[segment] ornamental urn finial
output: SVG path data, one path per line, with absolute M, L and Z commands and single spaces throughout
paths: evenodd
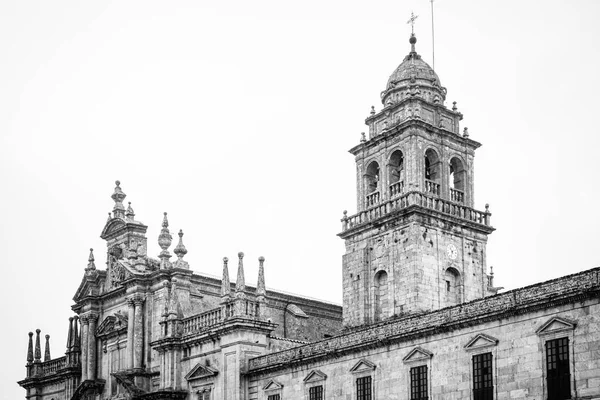
M 133 221 L 134 219 L 135 214 L 133 209 L 131 206 L 131 202 L 128 202 L 128 207 L 125 215 L 127 220 L 129 221 Z
M 179 241 L 177 245 L 174 250 L 174 252 L 180 261 L 188 252 L 182 241 L 183 234 L 183 230 L 182 232 L 181 228 L 178 234 L 179 238 Z
M 96 269 L 95 262 L 94 263 L 95 259 L 93 253 L 93 248 L 90 248 L 90 253 L 88 259 L 88 264 L 85 271 L 94 270 Z

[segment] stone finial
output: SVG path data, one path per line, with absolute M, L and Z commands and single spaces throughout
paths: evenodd
M 178 313 L 178 300 L 177 291 L 176 287 L 177 281 L 176 279 L 172 279 L 172 281 L 169 299 L 168 311 L 169 319 L 172 319 L 177 317 Z
M 468 128 L 466 127 L 464 127 L 463 132 L 463 137 L 468 138 L 469 136 Z
M 74 350 L 77 351 L 79 350 L 81 343 L 81 338 L 80 334 L 78 320 L 79 322 L 79 317 L 76 315 L 73 319 L 74 322 L 73 327 L 73 342 Z
M 168 226 L 169 226 L 167 216 L 167 212 L 164 212 L 164 215 L 162 224 L 162 228 L 158 239 L 158 243 L 162 250 L 159 256 L 161 260 L 161 268 L 165 269 L 168 265 L 168 261 L 171 256 L 168 249 L 172 243 L 172 237 L 169 231 Z
M 228 258 L 224 256 L 223 261 L 223 270 L 222 279 L 221 292 L 221 296 L 229 296 L 231 291 L 231 287 L 228 269 Z
M 258 278 L 256 293 L 258 297 L 262 296 L 263 298 L 266 294 L 265 282 L 264 271 L 264 264 L 265 258 L 261 256 L 258 259 L 259 263 L 259 267 Z
M 238 267 L 236 285 L 236 292 L 241 292 L 245 291 L 245 280 L 243 264 L 243 260 L 244 254 L 243 252 L 239 252 L 238 255 Z
M 40 329 L 36 329 L 36 339 L 34 357 L 34 362 L 41 362 L 41 353 L 40 338 L 40 334 L 41 330 Z
M 124 206 L 122 202 L 125 199 L 126 195 L 120 188 L 120 181 L 117 180 L 115 183 L 116 185 L 114 192 L 111 197 L 115 201 L 115 205 L 113 209 L 113 214 L 115 218 L 125 218 L 125 210 Z
M 45 337 L 46 340 L 45 345 L 44 361 L 49 361 L 51 360 L 50 351 L 50 347 L 49 343 L 50 335 L 46 334 Z
M 128 202 L 128 207 L 125 215 L 127 220 L 129 221 L 133 221 L 134 219 L 135 214 L 133 209 L 131 206 L 131 202 Z
M 111 212 L 108 212 L 108 214 L 107 223 L 111 221 L 112 217 L 112 216 Z
M 456 107 L 457 102 L 455 101 L 453 101 L 453 105 L 452 109 L 453 111 L 457 111 L 457 105 Z
M 90 248 L 90 253 L 88 259 L 88 264 L 85 270 L 88 271 L 97 269 L 94 262 L 95 260 L 93 253 L 93 248 Z
M 365 132 L 361 132 L 361 137 L 360 142 L 363 143 L 361 142 L 366 142 L 366 136 Z
M 29 332 L 28 334 L 29 338 L 28 345 L 27 359 L 27 363 L 30 364 L 32 363 L 34 359 L 33 350 L 33 332 Z
M 187 253 L 188 252 L 182 241 L 183 234 L 183 230 L 182 232 L 181 228 L 178 234 L 179 238 L 179 241 L 177 245 L 174 250 L 174 252 L 178 258 L 179 259 L 181 260 Z
M 373 115 L 376 113 L 375 108 L 374 106 L 371 106 L 371 109 L 370 114 Z

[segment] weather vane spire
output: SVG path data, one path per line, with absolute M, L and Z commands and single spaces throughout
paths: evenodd
M 413 36 L 414 34 L 414 25 L 415 21 L 418 17 L 418 15 L 414 15 L 414 12 L 411 11 L 411 16 L 409 20 L 408 19 L 407 24 L 411 24 L 411 32 Z

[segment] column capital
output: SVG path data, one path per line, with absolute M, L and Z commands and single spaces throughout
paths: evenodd
M 145 297 L 142 295 L 137 295 L 133 297 L 133 301 L 136 306 L 138 306 L 142 305 L 145 301 Z
M 82 325 L 88 325 L 89 323 L 89 319 L 87 315 L 85 315 L 80 317 L 79 316 L 80 322 L 81 320 Z
M 132 297 L 128 297 L 126 300 L 127 304 L 129 308 L 133 308 L 134 306 L 135 301 L 135 297 L 133 295 Z

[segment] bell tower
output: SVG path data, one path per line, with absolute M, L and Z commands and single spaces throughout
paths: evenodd
M 373 107 L 365 122 L 369 129 L 368 138 L 363 133 L 360 143 L 349 151 L 356 160 L 357 214 L 343 216 L 340 237 L 345 240 L 346 252 L 343 258 L 343 313 L 345 326 L 357 326 L 396 316 L 442 308 L 494 294 L 491 279 L 486 273 L 486 237 L 495 229 L 490 226 L 490 213 L 487 204 L 484 212 L 474 209 L 474 154 L 480 143 L 470 139 L 466 128 L 460 134 L 459 123 L 462 117 L 454 102 L 451 110 L 445 106 L 446 92 L 437 75 L 415 50 L 416 38 L 413 33 L 409 41 L 412 49 L 389 78 L 386 88 L 381 94 L 383 109 L 377 113 Z

